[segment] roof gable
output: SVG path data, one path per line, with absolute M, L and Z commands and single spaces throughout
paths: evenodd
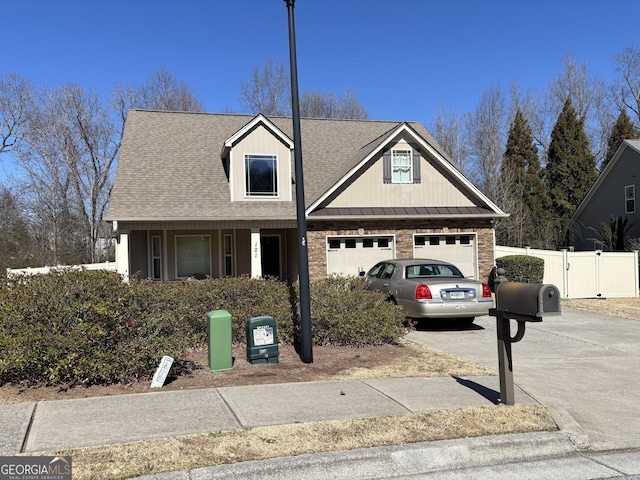
M 271 132 L 272 134 L 286 145 L 292 150 L 294 146 L 293 140 L 286 135 L 267 118 L 264 115 L 260 114 L 233 134 L 224 142 L 221 157 L 225 158 L 229 150 L 239 141 L 256 128 L 261 125 Z
M 610 176 L 615 169 L 618 163 L 628 152 L 632 152 L 638 154 L 638 161 L 640 166 L 640 139 L 636 139 L 632 140 L 624 140 L 614 155 L 604 169 L 600 173 L 596 180 L 589 190 L 580 204 L 572 216 L 571 221 L 577 220 L 599 190 Z
M 485 213 L 493 213 L 502 216 L 507 215 L 478 189 L 456 168 L 447 160 L 430 136 L 429 141 L 419 134 L 410 124 L 404 122 L 397 125 L 357 151 L 350 160 L 329 182 L 322 191 L 307 208 L 308 214 L 319 208 L 326 206 L 326 201 L 351 182 L 374 157 L 378 156 L 399 138 L 408 139 L 408 142 L 418 145 L 418 149 L 426 155 L 443 171 L 469 195 L 478 203 Z

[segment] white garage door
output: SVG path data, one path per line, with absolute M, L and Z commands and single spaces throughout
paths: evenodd
M 327 274 L 352 275 L 358 275 L 359 272 L 368 270 L 380 261 L 394 258 L 395 254 L 395 242 L 393 236 L 351 236 L 347 237 L 327 237 Z
M 477 279 L 477 257 L 476 238 L 475 234 L 425 235 L 418 234 L 414 236 L 414 257 L 419 258 L 427 258 L 445 261 L 456 265 L 466 277 Z

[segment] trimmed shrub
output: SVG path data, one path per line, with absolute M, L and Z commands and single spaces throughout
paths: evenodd
M 102 271 L 93 272 L 65 270 L 43 275 L 11 277 L 0 288 L 0 384 L 8 382 L 24 382 L 28 384 L 105 384 L 149 377 L 155 369 L 160 355 L 181 356 L 189 343 L 181 326 L 167 318 L 149 317 L 136 308 L 131 289 L 117 273 Z
M 312 342 L 317 345 L 359 346 L 392 343 L 398 340 L 405 333 L 404 324 L 404 314 L 400 307 L 388 301 L 386 294 L 365 289 L 364 279 L 356 277 L 346 277 L 334 275 L 310 284 L 311 298 Z M 299 335 L 298 329 L 295 335 Z
M 236 343 L 246 343 L 246 321 L 253 317 L 267 315 L 276 319 L 279 341 L 290 344 L 300 339 L 295 288 L 273 279 L 258 279 L 246 277 L 179 282 L 159 282 L 131 280 L 127 284 L 114 272 L 98 271 L 60 270 L 44 275 L 11 277 L 0 285 L 0 383 L 92 385 L 150 379 L 162 354 L 176 358 L 179 367 L 187 348 L 207 345 L 207 312 L 226 309 L 232 316 L 232 340 Z M 313 343 L 360 346 L 395 342 L 404 332 L 404 316 L 400 308 L 387 301 L 384 294 L 365 290 L 362 278 L 334 276 L 313 284 L 311 291 Z
M 529 283 L 542 283 L 544 275 L 544 260 L 537 257 L 525 255 L 512 255 L 496 258 L 496 268 L 504 268 L 506 277 L 509 281 Z

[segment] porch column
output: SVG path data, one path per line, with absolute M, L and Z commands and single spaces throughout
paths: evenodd
M 260 232 L 260 228 L 252 228 L 250 236 L 251 238 L 251 277 L 261 277 L 262 275 L 261 257 L 262 257 L 261 251 Z
M 115 252 L 116 271 L 123 276 L 124 280 L 127 281 L 129 277 L 129 250 L 128 231 L 119 231 L 117 236 L 117 240 Z

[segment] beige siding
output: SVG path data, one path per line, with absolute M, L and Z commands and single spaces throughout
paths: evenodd
M 275 199 L 259 199 L 266 202 L 271 200 L 292 201 L 292 185 L 291 154 L 288 146 L 284 144 L 262 125 L 259 125 L 234 145 L 230 153 L 231 163 L 230 173 L 231 179 L 231 193 L 233 201 L 245 201 L 245 179 L 244 158 L 245 154 L 255 154 L 276 155 L 278 164 L 278 189 L 279 197 Z M 252 201 L 257 200 L 253 197 Z
M 404 184 L 383 184 L 383 163 L 382 156 L 378 156 L 374 161 L 356 180 L 344 189 L 328 206 L 333 207 L 386 207 L 390 206 L 407 207 L 440 206 L 471 206 L 475 205 L 450 179 L 445 176 L 427 159 L 422 156 L 421 163 L 421 183 L 417 184 L 408 183 Z M 408 143 L 396 143 L 397 148 L 412 148 Z

